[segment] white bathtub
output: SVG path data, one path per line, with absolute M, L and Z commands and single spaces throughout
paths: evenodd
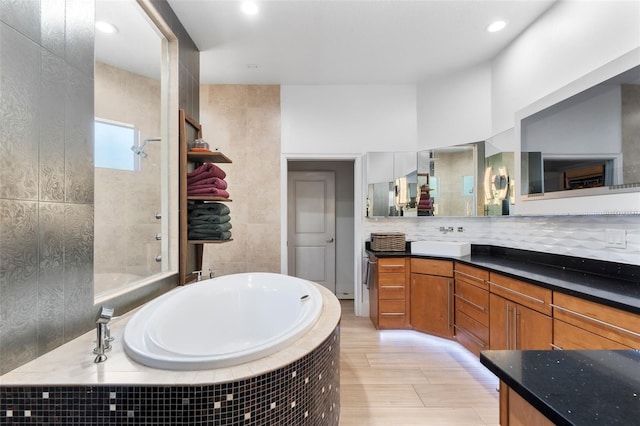
M 124 349 L 131 358 L 140 363 L 155 368 L 175 370 L 194 370 L 226 367 L 252 361 L 277 352 L 298 339 L 314 325 L 322 310 L 322 296 L 315 284 L 298 278 L 272 273 L 243 273 L 223 276 L 179 288 L 155 299 L 142 307 L 127 323 L 124 333 Z

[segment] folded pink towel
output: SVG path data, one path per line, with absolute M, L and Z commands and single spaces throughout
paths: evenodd
M 213 163 L 205 163 L 198 167 L 194 171 L 187 173 L 187 180 L 197 178 L 203 174 L 208 173 L 210 174 L 205 177 L 217 177 L 223 180 L 226 176 L 226 174 L 223 170 Z
M 225 190 L 213 187 L 209 187 L 205 188 L 201 188 L 193 190 L 189 188 L 187 192 L 189 196 L 209 196 L 216 197 L 229 198 L 229 193 Z
M 187 183 L 189 189 L 194 188 L 212 186 L 221 189 L 227 189 L 227 184 L 225 180 L 215 177 L 210 177 L 212 178 L 207 178 L 193 182 L 188 181 Z

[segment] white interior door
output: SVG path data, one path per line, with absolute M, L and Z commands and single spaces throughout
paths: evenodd
M 332 292 L 336 292 L 335 274 L 335 172 L 288 172 L 288 274 L 294 276 L 309 280 L 325 286 Z

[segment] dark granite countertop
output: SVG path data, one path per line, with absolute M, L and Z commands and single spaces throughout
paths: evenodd
M 379 257 L 411 256 L 415 257 L 454 260 L 526 281 L 540 286 L 572 295 L 613 307 L 640 314 L 640 266 L 580 258 L 575 257 L 499 247 L 472 245 L 472 253 L 466 256 L 449 258 L 445 257 L 415 255 L 410 252 L 410 242 L 407 242 L 407 250 L 403 252 L 380 252 L 368 251 Z
M 480 361 L 510 387 L 549 419 L 557 425 L 586 426 L 599 425 L 640 425 L 640 350 L 610 351 L 606 350 L 538 351 L 504 351 L 481 351 Z

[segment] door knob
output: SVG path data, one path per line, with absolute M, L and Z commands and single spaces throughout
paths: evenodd
M 334 242 L 334 238 L 330 238 L 325 241 L 328 243 L 332 243 Z

